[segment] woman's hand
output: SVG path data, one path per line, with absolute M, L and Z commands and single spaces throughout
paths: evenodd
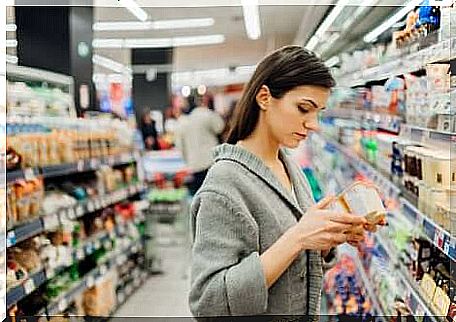
M 364 238 L 364 231 L 363 227 L 366 223 L 366 219 L 362 217 L 351 215 L 347 213 L 340 213 L 330 210 L 324 210 L 333 200 L 333 197 L 327 197 L 315 205 L 308 209 L 306 213 L 295 226 L 292 227 L 290 232 L 296 238 L 302 250 L 326 250 L 346 242 L 357 243 Z

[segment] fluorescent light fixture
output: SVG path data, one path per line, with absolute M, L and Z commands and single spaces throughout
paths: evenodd
M 261 34 L 259 11 L 258 0 L 242 0 L 242 4 L 244 20 L 245 27 L 248 38 L 255 40 L 260 38 Z
M 342 30 L 348 29 L 354 22 L 357 18 L 363 14 L 368 9 L 376 5 L 379 1 L 380 0 L 369 0 L 364 4 L 360 5 L 357 9 L 351 16 L 349 19 L 347 19 L 341 27 Z
M 410 0 L 407 4 L 386 20 L 380 25 L 376 28 L 364 36 L 363 40 L 368 43 L 376 40 L 378 36 L 387 30 L 406 15 L 417 6 L 421 4 L 422 0 Z
M 103 56 L 97 55 L 93 55 L 92 60 L 93 63 L 95 64 L 114 71 L 120 73 L 132 73 L 132 68 L 128 67 L 123 64 L 109 58 Z
M 219 44 L 225 42 L 225 36 L 223 35 L 218 34 L 214 35 L 194 36 L 167 38 L 138 38 L 116 39 L 93 39 L 93 48 L 161 48 L 172 47 L 189 46 L 206 45 Z
M 140 21 L 120 21 L 118 22 L 98 22 L 94 23 L 92 27 L 94 31 L 111 31 L 132 30 L 147 30 L 152 28 L 152 22 L 148 21 L 144 22 Z
M 9 55 L 7 53 L 6 57 L 6 61 L 7 63 L 16 64 L 18 63 L 18 58 L 17 56 Z
M 338 2 L 327 17 L 326 18 L 320 25 L 314 35 L 311 39 L 306 45 L 305 47 L 309 50 L 313 51 L 322 38 L 324 34 L 333 23 L 345 7 L 348 4 L 349 0 L 339 0 Z M 317 38 L 313 40 L 312 40 L 315 36 Z
M 336 40 L 340 37 L 340 33 L 339 32 L 335 32 L 327 39 L 325 39 L 321 46 L 318 48 L 318 52 L 322 55 L 327 49 L 331 47 Z
M 332 57 L 326 61 L 325 60 L 325 65 L 330 68 L 335 66 L 336 65 L 340 62 L 340 58 L 338 56 L 334 56 Z
M 136 17 L 141 21 L 145 22 L 148 18 L 148 15 L 146 11 L 139 6 L 134 0 L 118 0 L 118 2 L 128 10 Z
M 195 28 L 204 27 L 208 27 L 214 25 L 215 21 L 213 18 L 196 18 L 192 19 L 184 19 L 162 20 L 152 21 L 152 29 L 158 30 L 169 29 Z
M 183 86 L 181 90 L 182 95 L 185 97 L 189 97 L 191 92 L 191 88 L 188 86 Z
M 239 66 L 235 68 L 235 72 L 239 74 L 249 74 L 247 75 L 253 74 L 257 66 L 255 65 L 247 65 L 243 66 Z
M 168 20 L 146 21 L 145 22 L 139 21 L 117 21 L 97 22 L 93 24 L 93 30 L 98 31 L 119 31 L 126 30 L 124 31 L 151 30 L 157 30 L 176 29 L 191 28 L 208 27 L 214 25 L 215 21 L 213 18 L 197 18 L 193 19 L 178 19 Z
M 112 39 L 95 38 L 92 42 L 92 46 L 95 48 L 122 48 L 123 46 L 123 40 L 121 39 Z
M 16 39 L 7 39 L 6 42 L 6 47 L 9 48 L 13 47 L 17 47 L 18 43 Z
M 6 31 L 9 32 L 13 32 L 17 30 L 17 25 L 15 24 L 6 24 Z
M 202 95 L 206 94 L 207 89 L 206 86 L 202 84 L 203 85 L 199 85 L 197 89 L 197 93 L 200 95 Z

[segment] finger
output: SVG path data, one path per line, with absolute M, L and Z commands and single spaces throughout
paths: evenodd
M 364 229 L 370 232 L 374 232 L 374 234 L 377 230 L 377 226 L 375 225 L 370 224 L 366 224 L 365 226 L 364 224 Z
M 353 225 L 349 224 L 334 222 L 330 222 L 327 227 L 326 230 L 326 231 L 330 232 L 341 233 L 348 233 L 353 229 Z
M 364 217 L 360 216 L 353 215 L 346 213 L 340 213 L 330 212 L 328 215 L 330 220 L 334 222 L 344 223 L 348 224 L 357 225 L 364 225 L 368 222 L 367 221 Z
M 360 242 L 350 241 L 347 242 L 347 243 L 352 246 L 356 248 L 358 248 L 360 246 Z
M 335 197 L 333 196 L 327 196 L 321 200 L 316 204 L 312 206 L 312 208 L 319 209 L 323 209 L 327 207 L 334 201 Z
M 344 243 L 347 242 L 347 235 L 342 233 L 338 233 L 340 234 L 332 234 L 331 239 L 331 243 L 333 247 Z

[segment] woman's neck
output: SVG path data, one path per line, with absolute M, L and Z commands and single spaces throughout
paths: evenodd
M 265 164 L 270 165 L 276 164 L 279 159 L 279 144 L 274 142 L 266 135 L 262 135 L 255 130 L 249 137 L 243 140 L 240 140 L 237 144 L 242 147 L 246 149 L 260 158 Z

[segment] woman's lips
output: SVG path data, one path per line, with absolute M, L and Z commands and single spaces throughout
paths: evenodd
M 308 136 L 306 134 L 298 133 L 299 132 L 294 132 L 294 136 L 295 135 L 300 138 L 303 139 L 304 139 Z

